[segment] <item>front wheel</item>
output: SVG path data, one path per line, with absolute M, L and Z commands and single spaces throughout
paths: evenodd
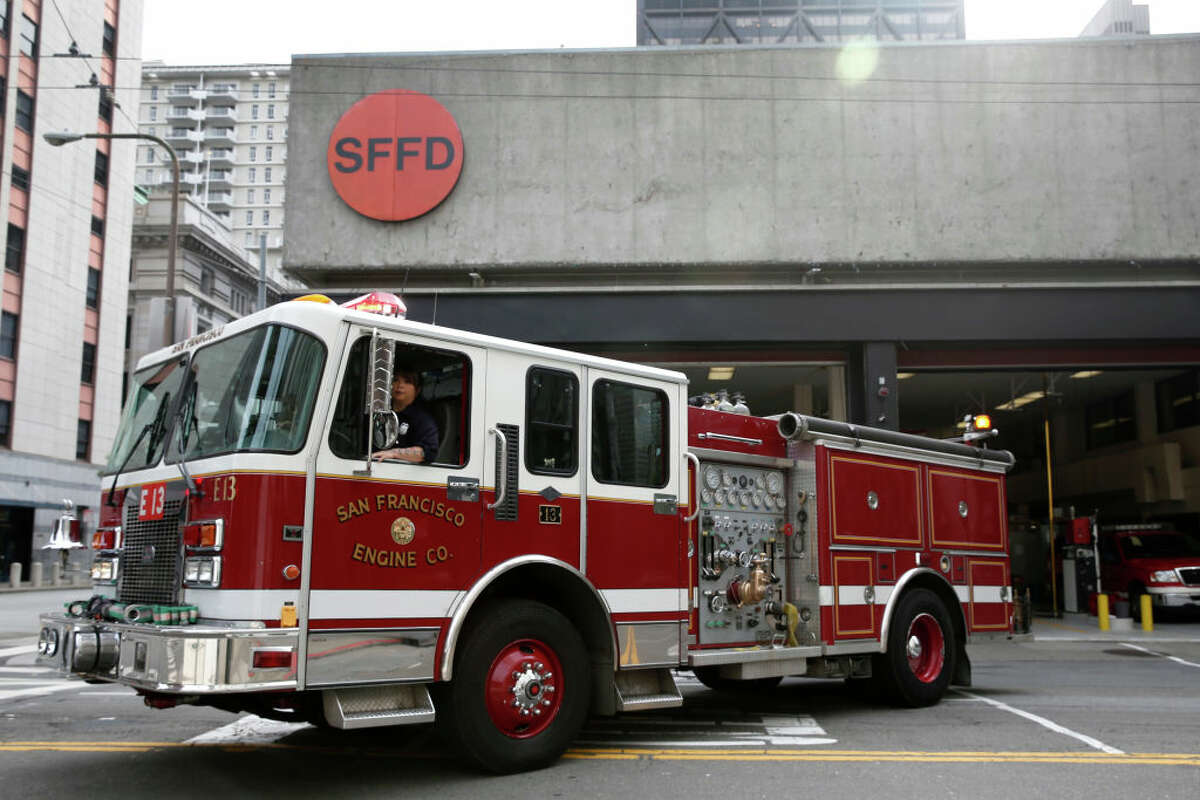
M 590 692 L 586 650 L 580 635 L 563 615 L 542 603 L 515 600 L 502 602 L 468 631 L 456 661 L 453 681 L 441 691 L 442 702 L 437 715 L 449 738 L 474 765 L 499 774 L 539 768 L 550 764 L 564 752 L 587 718 Z
M 890 696 L 899 704 L 914 707 L 936 704 L 945 693 L 953 674 L 957 649 L 954 631 L 944 604 L 935 594 L 925 589 L 915 589 L 905 595 L 895 610 L 888 636 L 886 652 L 875 657 L 874 670 Z

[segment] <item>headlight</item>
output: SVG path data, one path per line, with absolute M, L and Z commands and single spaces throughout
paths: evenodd
M 97 558 L 93 563 L 91 569 L 91 578 L 94 583 L 115 583 L 118 575 L 118 567 L 119 559 L 113 558 Z
M 1169 570 L 1160 570 L 1152 572 L 1150 576 L 1150 581 L 1156 583 L 1178 583 L 1179 579 L 1175 570 L 1171 569 Z
M 208 556 L 206 557 L 192 557 L 185 560 L 184 579 L 185 585 L 197 588 L 215 588 L 220 586 L 221 556 Z
M 43 655 L 48 656 L 53 656 L 57 653 L 59 641 L 58 631 L 55 628 L 45 627 L 40 630 L 38 645 L 38 652 Z

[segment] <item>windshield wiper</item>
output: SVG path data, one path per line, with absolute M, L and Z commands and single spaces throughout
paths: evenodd
M 187 448 L 187 444 L 191 434 L 187 427 L 185 404 L 181 404 L 177 417 L 177 428 L 179 432 L 180 443 L 179 448 L 177 466 L 187 485 L 189 492 L 193 492 L 199 497 L 204 497 L 204 492 L 191 476 L 186 466 L 185 455 Z M 195 384 L 192 386 L 192 411 L 191 415 L 193 426 L 199 427 L 194 413 L 195 403 L 194 397 L 195 393 Z
M 140 443 L 155 426 L 158 419 L 146 423 L 115 472 L 113 477 L 113 481 L 108 494 L 107 506 L 115 506 L 114 495 L 117 481 L 120 475 L 129 462 Z

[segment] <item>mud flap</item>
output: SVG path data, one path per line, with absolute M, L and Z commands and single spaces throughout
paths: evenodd
M 955 668 L 951 680 L 951 685 L 968 687 L 971 686 L 971 665 L 965 648 L 961 643 L 958 647 L 958 651 L 955 661 Z

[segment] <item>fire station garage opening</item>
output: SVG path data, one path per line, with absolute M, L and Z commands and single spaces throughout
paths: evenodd
M 714 361 L 710 362 L 655 362 L 654 366 L 680 371 L 687 375 L 689 380 L 688 393 L 693 398 L 708 396 L 715 402 L 727 395 L 731 404 L 738 398 L 742 399 L 752 414 L 764 417 L 791 411 L 845 421 L 844 367 L 840 364 L 827 364 L 808 362 L 788 362 L 758 363 Z
M 469 438 L 462 434 L 469 429 L 470 360 L 465 354 L 395 342 L 394 369 L 414 370 L 420 378 L 421 391 L 417 402 L 423 404 L 433 418 L 438 430 L 439 443 L 436 455 L 424 462 L 439 465 L 460 466 L 466 463 L 468 456 L 467 444 Z M 345 459 L 366 459 L 371 418 L 364 410 L 371 336 L 362 336 L 351 348 L 336 405 L 329 443 L 333 454 Z

